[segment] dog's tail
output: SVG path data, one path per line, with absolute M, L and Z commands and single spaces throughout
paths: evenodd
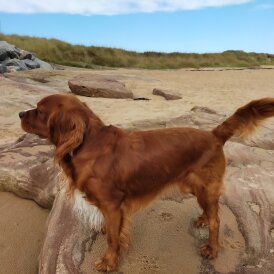
M 245 137 L 253 132 L 260 123 L 267 118 L 274 116 L 274 98 L 265 98 L 263 99 L 255 100 L 240 108 L 231 116 L 227 119 L 220 125 L 213 129 L 212 133 L 219 139 L 220 139 L 223 144 L 230 138 L 235 135 L 239 135 Z

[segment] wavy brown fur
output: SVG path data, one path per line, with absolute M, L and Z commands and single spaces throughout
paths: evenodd
M 274 116 L 274 98 L 265 98 L 261 99 L 252 101 L 244 106 L 239 108 L 237 111 L 220 125 L 215 128 L 212 132 L 216 136 L 221 140 L 223 144 L 230 138 L 235 135 L 239 135 L 245 138 L 249 135 L 266 119 L 270 117 Z
M 130 216 L 134 211 L 142 208 L 163 193 L 173 188 L 195 195 L 199 204 L 203 210 L 203 214 L 197 221 L 197 226 L 208 225 L 209 229 L 209 242 L 201 248 L 201 255 L 210 259 L 217 257 L 219 246 L 218 240 L 219 228 L 218 205 L 225 169 L 225 159 L 223 151 L 223 144 L 232 136 L 237 133 L 251 132 L 260 122 L 266 118 L 274 115 L 274 99 L 269 98 L 253 101 L 237 110 L 234 114 L 211 132 L 192 128 L 174 128 L 144 131 L 129 132 L 113 126 L 107 126 L 84 104 L 75 97 L 62 95 L 52 95 L 43 99 L 38 103 L 37 108 L 20 114 L 22 126 L 25 131 L 47 138 L 56 146 L 55 157 L 70 180 L 71 190 L 78 189 L 86 198 L 89 203 L 95 205 L 104 216 L 108 247 L 103 257 L 96 262 L 96 269 L 102 271 L 109 271 L 117 269 L 121 247 L 129 246 Z

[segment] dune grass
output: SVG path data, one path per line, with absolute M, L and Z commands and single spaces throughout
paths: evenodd
M 174 53 L 147 52 L 141 53 L 114 48 L 74 45 L 55 39 L 49 39 L 33 37 L 13 35 L 8 35 L 0 34 L 0 40 L 4 40 L 9 43 L 33 53 L 39 58 L 48 62 L 63 65 L 87 68 L 92 68 L 100 66 L 113 67 L 141 68 L 150 69 L 167 69 L 190 68 L 221 67 L 258 67 L 262 65 L 274 65 L 274 54 L 258 53 L 247 53 L 243 51 L 236 51 L 232 50 L 219 53 L 208 53 L 204 54 L 172 52 Z

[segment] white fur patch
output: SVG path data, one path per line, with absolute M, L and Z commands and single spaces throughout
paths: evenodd
M 96 231 L 101 232 L 104 223 L 104 219 L 103 215 L 99 209 L 95 206 L 91 204 L 86 200 L 85 195 L 85 194 L 81 192 L 77 189 L 76 188 L 73 192 L 73 196 L 69 198 L 71 199 L 70 200 L 73 204 L 73 211 L 76 216 L 85 223 L 89 225 L 91 229 L 93 229 Z M 61 190 L 64 195 L 68 189 L 69 183 L 68 179 L 62 170 L 60 169 L 57 176 L 59 181 L 61 185 L 62 190 Z
M 73 201 L 73 210 L 76 215 L 81 218 L 84 222 L 89 224 L 91 228 L 99 232 L 101 231 L 104 222 L 104 218 L 100 210 L 95 206 L 89 203 L 85 198 L 85 194 L 80 192 L 79 190 L 75 189 L 74 192 L 72 199 Z

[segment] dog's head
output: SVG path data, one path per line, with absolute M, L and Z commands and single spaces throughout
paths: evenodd
M 89 123 L 89 118 L 93 112 L 83 103 L 73 96 L 56 94 L 44 98 L 37 103 L 37 108 L 18 113 L 21 120 L 21 125 L 24 131 L 35 134 L 43 138 L 47 138 L 50 142 L 56 146 L 56 155 L 59 159 L 68 153 L 72 152 L 75 149 L 83 142 L 84 135 Z

